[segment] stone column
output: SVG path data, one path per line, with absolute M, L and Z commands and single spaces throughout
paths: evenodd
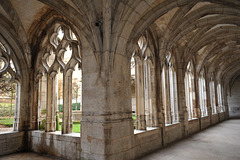
M 155 71 L 155 66 L 152 64 L 150 64 L 150 81 L 151 85 L 149 86 L 151 86 L 150 90 L 151 94 L 150 93 L 151 100 L 150 117 L 151 122 L 151 126 L 153 127 L 157 127 L 159 126 L 158 117 L 157 101 L 156 98 L 157 100 L 156 93 L 156 86 L 157 88 L 156 82 L 157 84 L 156 80 Z M 159 81 L 158 83 L 160 83 Z
M 194 88 L 195 100 L 194 109 L 195 107 L 194 115 L 197 117 L 195 118 L 201 119 L 201 109 L 199 101 L 199 86 L 198 79 L 199 75 L 198 77 L 195 70 L 194 72 L 194 82 L 193 80 Z
M 38 105 L 37 103 L 38 107 L 37 105 L 38 109 L 38 124 L 40 121 L 41 116 L 41 112 L 42 98 L 43 91 L 42 87 L 43 83 L 42 85 L 43 81 L 42 83 L 42 77 L 40 77 L 38 81 L 39 81 L 38 84 Z
M 177 78 L 175 70 L 173 76 L 174 74 L 174 92 L 175 90 L 174 95 L 174 106 L 175 110 L 174 108 L 175 112 L 175 116 L 174 114 L 175 118 L 175 119 L 178 123 L 179 119 L 179 115 L 178 102 L 178 96 L 177 92 L 178 94 L 177 83 Z
M 212 109 L 211 102 L 210 87 L 210 79 L 208 78 L 205 79 L 206 83 L 206 90 L 207 104 L 207 109 L 208 115 L 210 119 L 210 125 L 212 125 Z
M 228 86 L 227 87 L 226 83 L 224 83 L 224 90 L 223 88 L 224 94 L 223 92 L 224 99 L 225 113 L 226 119 L 229 119 L 229 111 L 228 100 L 227 96 L 228 98 L 228 94 L 227 90 Z
M 214 84 L 215 88 L 214 86 L 215 92 L 215 96 L 216 108 L 216 112 L 218 115 L 218 122 L 220 122 L 220 114 L 219 116 L 220 111 L 218 97 L 217 89 L 218 87 L 216 81 L 217 80 L 214 80 Z
M 47 76 L 47 103 L 46 120 L 45 131 L 48 132 L 52 132 L 56 130 L 56 118 L 55 114 L 56 102 L 56 74 L 57 73 L 53 72 Z
M 142 61 L 138 58 L 136 58 L 136 75 L 135 73 L 136 81 L 136 129 L 141 130 L 146 130 L 145 110 L 145 100 L 144 83 L 144 73 Z
M 63 76 L 63 111 L 62 128 L 62 134 L 72 133 L 72 126 L 73 128 L 72 119 L 72 70 L 67 70 L 69 71 L 64 71 Z
M 113 72 L 109 70 L 108 61 L 105 61 L 109 55 L 107 52 L 103 54 L 101 58 L 104 62 L 100 69 L 96 61 L 96 57 L 88 52 L 83 51 L 83 105 L 81 127 L 81 148 L 82 146 L 81 159 L 85 160 L 89 159 L 94 160 L 119 159 L 134 159 L 133 140 L 134 142 L 134 129 L 132 116 L 131 99 L 131 89 L 130 66 L 130 58 L 121 54 L 115 54 L 115 60 L 113 68 Z
M 39 82 L 41 82 L 41 81 L 37 79 L 38 80 L 33 81 L 33 87 L 34 89 L 32 90 L 33 94 L 33 98 L 31 115 L 32 119 L 31 120 L 31 129 L 36 130 L 38 129 L 38 121 L 39 109 L 38 105 L 39 91 L 40 87 L 39 89 Z
M 144 76 L 144 92 L 145 108 L 145 114 L 146 126 L 150 126 L 151 125 L 150 118 L 150 111 L 151 103 L 150 105 L 151 99 L 150 93 L 151 93 L 150 87 L 151 87 L 150 83 L 150 79 L 149 62 L 146 60 L 145 59 L 143 64 Z
M 21 90 L 21 86 L 18 82 L 16 85 L 16 93 L 15 97 L 16 95 L 15 102 L 15 107 L 16 105 L 15 109 L 14 120 L 13 129 L 14 131 L 18 131 L 22 129 L 21 121 L 20 112 L 20 108 L 21 110 L 20 105 L 20 98 L 21 92 L 20 94 Z
M 169 69 L 170 68 L 166 69 L 165 76 L 165 81 L 166 93 L 165 97 L 166 95 L 166 116 L 164 117 L 168 118 L 164 120 L 168 123 L 166 124 L 171 124 L 172 122 L 171 107 L 170 96 L 170 92 L 169 77 Z
M 183 123 L 183 133 L 185 137 L 188 136 L 188 113 L 186 104 L 185 91 L 185 80 L 184 82 L 185 76 L 185 70 L 183 68 L 182 63 L 181 61 L 177 63 L 177 86 L 178 98 L 179 114 L 179 122 L 182 123 Z

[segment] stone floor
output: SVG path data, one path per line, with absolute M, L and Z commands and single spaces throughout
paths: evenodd
M 228 120 L 208 129 L 207 129 L 200 133 L 194 135 L 182 141 L 176 143 L 172 145 L 141 158 L 140 160 L 162 160 L 160 159 L 167 160 L 240 160 L 240 120 Z M 16 153 L 4 156 L 0 156 L 0 160 L 57 160 L 58 158 L 51 157 L 29 152 L 30 153 Z
M 170 146 L 163 149 L 159 150 L 140 159 L 141 160 L 162 160 L 160 159 L 167 160 L 240 160 L 240 120 L 228 120 L 208 129 L 207 129 L 184 140 L 176 143 Z
M 22 153 L 16 153 L 4 156 L 0 156 L 0 160 L 64 160 L 60 158 L 52 157 L 48 156 L 39 154 L 37 153 L 28 152 L 24 152 Z

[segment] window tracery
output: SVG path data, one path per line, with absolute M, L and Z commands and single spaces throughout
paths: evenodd
M 204 77 L 205 71 L 203 70 L 200 74 L 198 82 L 199 84 L 199 101 L 201 113 L 201 117 L 204 117 L 208 115 L 207 108 L 207 101 L 206 90 L 205 75 Z
M 225 111 L 225 108 L 223 104 L 222 90 L 222 86 L 219 82 L 217 86 L 217 90 L 218 96 L 217 95 L 218 99 L 218 108 L 220 113 Z
M 139 130 L 146 130 L 146 127 L 152 127 L 157 125 L 157 116 L 156 105 L 155 84 L 155 72 L 154 67 L 155 69 L 153 54 L 147 46 L 147 42 L 145 37 L 141 37 L 138 42 L 138 50 L 134 52 L 134 57 L 132 58 L 131 67 L 131 77 L 133 78 L 135 87 L 135 91 L 131 90 L 136 94 L 132 93 L 132 96 L 135 95 L 135 97 L 132 97 L 132 105 L 133 111 L 135 108 L 136 114 L 136 126 L 135 128 Z
M 62 117 L 62 133 L 64 134 L 72 132 L 73 126 L 73 121 L 72 117 L 75 118 L 73 115 L 73 111 L 77 110 L 77 108 L 81 109 L 80 108 L 78 103 L 81 103 L 81 84 L 82 82 L 80 45 L 74 33 L 67 26 L 59 24 L 55 24 L 49 32 L 47 36 L 50 39 L 45 39 L 41 42 L 44 44 L 41 50 L 40 54 L 42 58 L 39 62 L 36 77 L 39 83 L 38 88 L 39 92 L 38 101 L 38 114 L 39 126 L 43 125 L 46 131 L 56 131 L 58 127 L 58 124 L 56 124 L 56 117 L 61 111 Z M 41 112 L 45 110 L 45 113 Z M 46 123 L 43 121 L 45 119 Z
M 163 96 L 162 94 L 163 100 L 163 105 L 165 116 L 165 124 L 173 124 L 179 122 L 178 108 L 177 91 L 177 85 L 176 72 L 174 68 L 174 59 L 171 54 L 170 52 L 166 57 L 166 70 L 165 72 L 165 67 L 163 67 L 162 76 L 162 82 Z
M 19 120 L 19 112 L 20 108 L 19 103 L 20 98 L 19 93 L 21 80 L 20 73 L 17 72 L 16 69 L 14 61 L 15 61 L 11 55 L 12 53 L 13 55 L 12 50 L 4 46 L 2 42 L 0 42 L 0 104 L 5 103 L 10 106 L 10 111 L 9 115 L 10 117 L 14 116 L 13 120 L 14 118 L 13 130 L 17 131 L 18 130 Z
M 190 120 L 194 118 L 197 118 L 196 105 L 195 93 L 194 76 L 194 72 L 192 62 L 190 61 L 187 66 L 186 72 L 185 75 L 185 92 L 186 104 L 188 111 L 188 119 Z
M 213 76 L 211 76 L 210 81 L 210 85 L 209 83 L 210 87 L 210 101 L 212 110 L 212 114 L 217 114 L 216 102 L 215 89 L 215 84 Z

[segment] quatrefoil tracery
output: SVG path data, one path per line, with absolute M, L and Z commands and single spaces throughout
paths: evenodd
M 0 82 L 3 83 L 10 83 L 14 81 L 18 82 L 20 81 L 20 77 L 16 71 L 16 69 L 14 63 L 9 54 L 11 53 L 9 52 L 8 51 L 5 47 L 4 47 L 2 43 L 0 41 Z
M 81 65 L 81 58 L 79 48 L 79 43 L 75 35 L 71 30 L 64 26 L 57 24 L 56 24 L 53 29 L 53 30 L 49 32 L 50 36 L 46 37 L 50 37 L 47 41 L 45 38 L 43 42 L 45 46 L 42 50 L 42 59 L 38 67 L 38 74 L 47 73 L 51 74 L 51 72 L 55 72 L 59 70 L 61 71 L 66 70 L 64 71 L 72 70 L 78 63 L 80 67 Z

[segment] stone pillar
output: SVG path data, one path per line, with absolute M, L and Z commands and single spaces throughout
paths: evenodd
M 142 61 L 138 58 L 136 58 L 136 75 L 135 73 L 136 81 L 136 129 L 141 130 L 146 130 L 145 110 L 145 100 L 144 83 L 144 74 L 143 65 Z
M 81 148 L 82 146 L 81 159 L 85 160 L 89 159 L 94 160 L 119 159 L 134 159 L 133 140 L 134 142 L 134 130 L 131 105 L 131 89 L 130 66 L 130 60 L 128 57 L 121 54 L 115 54 L 115 60 L 113 68 L 113 72 L 109 70 L 108 61 L 105 61 L 110 53 L 103 54 L 101 58 L 104 61 L 101 69 L 100 69 L 95 56 L 83 51 L 83 105 L 81 127 Z
M 210 82 L 209 78 L 206 78 L 205 82 L 206 80 L 206 90 L 207 104 L 207 109 L 208 115 L 210 119 L 210 125 L 212 125 L 212 109 L 211 102 L 210 87 Z
M 217 85 L 216 80 L 214 80 L 214 84 L 215 88 L 214 87 L 215 91 L 215 96 L 216 108 L 216 112 L 218 115 L 218 122 L 220 122 L 220 114 L 219 116 L 220 112 L 219 103 L 218 98 L 218 94 L 217 90 L 218 86 Z
M 179 122 L 179 116 L 178 101 L 178 95 L 177 82 L 177 78 L 175 70 L 173 76 L 174 74 L 174 92 L 175 90 L 174 95 L 174 106 L 175 110 L 174 108 L 175 112 L 175 116 L 174 114 L 176 122 Z
M 149 77 L 151 85 L 149 86 L 151 86 L 150 90 L 151 94 L 150 93 L 151 101 L 150 115 L 151 125 L 153 127 L 157 127 L 159 126 L 158 117 L 158 112 L 156 98 L 157 98 L 156 95 L 156 86 L 157 88 L 156 82 L 157 84 L 156 80 L 155 71 L 155 66 L 152 64 L 150 64 L 150 79 Z M 158 83 L 160 83 L 159 81 Z
M 150 83 L 150 79 L 149 62 L 146 60 L 144 60 L 144 64 L 143 68 L 144 72 L 144 92 L 145 108 L 145 114 L 146 126 L 150 126 L 151 125 L 150 118 L 150 111 L 151 103 L 150 105 L 151 99 L 150 93 L 151 93 L 150 87 L 151 87 Z
M 21 90 L 21 86 L 18 82 L 16 85 L 16 93 L 15 97 L 16 95 L 15 102 L 15 107 L 16 105 L 15 110 L 14 119 L 13 130 L 16 131 L 20 131 L 22 127 L 21 123 L 20 112 L 20 108 L 21 110 L 20 105 L 20 100 Z
M 166 96 L 166 117 L 165 115 L 166 119 L 165 120 L 167 124 L 171 124 L 172 122 L 171 107 L 170 96 L 170 92 L 169 77 L 169 69 L 170 68 L 166 69 L 165 76 L 165 81 L 166 93 L 165 97 Z
M 56 120 L 55 111 L 57 103 L 56 102 L 56 74 L 57 73 L 53 72 L 47 76 L 47 103 L 46 120 L 45 131 L 48 132 L 52 132 L 56 130 Z
M 185 76 L 185 70 L 183 68 L 182 63 L 181 61 L 177 63 L 177 87 L 178 97 L 179 113 L 179 122 L 183 124 L 183 134 L 185 137 L 188 136 L 188 113 L 186 104 L 185 91 L 185 80 L 184 82 Z
M 224 83 L 224 91 L 223 89 L 224 93 L 223 92 L 224 99 L 225 113 L 226 120 L 227 119 L 229 119 L 229 111 L 228 98 L 227 99 L 228 95 L 228 91 L 227 93 L 228 85 L 227 87 L 226 83 Z
M 63 76 L 63 111 L 62 128 L 62 134 L 72 133 L 72 126 L 73 128 L 72 119 L 72 70 L 67 70 L 69 71 L 64 71 Z
M 39 112 L 38 108 L 39 109 L 38 105 L 39 91 L 40 87 L 39 89 L 39 84 L 40 80 L 36 79 L 38 80 L 33 81 L 33 87 L 34 89 L 32 90 L 33 94 L 33 98 L 31 115 L 32 119 L 31 120 L 31 129 L 36 130 L 38 129 L 38 118 Z
M 195 101 L 194 109 L 195 108 L 194 114 L 196 118 L 201 119 L 201 109 L 199 101 L 199 86 L 198 79 L 199 75 L 198 77 L 195 70 L 194 73 L 194 83 L 193 81 L 194 87 Z

